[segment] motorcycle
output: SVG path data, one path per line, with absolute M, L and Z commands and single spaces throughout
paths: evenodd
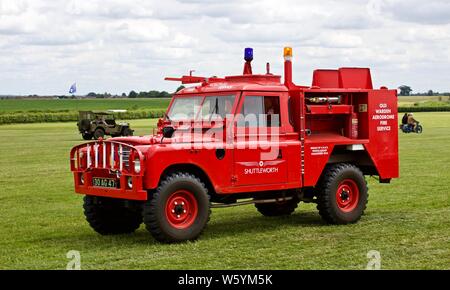
M 413 129 L 413 126 L 408 124 L 402 124 L 401 123 L 400 128 L 403 132 L 404 133 L 415 133 L 420 134 L 424 131 L 423 130 L 422 124 L 421 126 L 419 122 L 417 122 L 416 127 L 415 125 Z

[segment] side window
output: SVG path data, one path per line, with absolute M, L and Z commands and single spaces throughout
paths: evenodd
M 238 121 L 238 127 L 280 127 L 280 102 L 279 97 L 265 96 L 246 96 L 244 102 L 241 112 L 242 116 L 241 115 Z
M 266 117 L 266 121 L 267 127 L 280 127 L 280 102 L 279 97 L 264 97 L 265 113 Z

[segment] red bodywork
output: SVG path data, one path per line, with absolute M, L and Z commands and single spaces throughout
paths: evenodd
M 397 91 L 385 89 L 373 90 L 370 69 L 344 68 L 337 70 L 318 70 L 314 72 L 311 87 L 299 86 L 292 83 L 292 65 L 290 59 L 285 61 L 285 80 L 281 83 L 281 77 L 270 74 L 262 75 L 247 74 L 222 78 L 209 78 L 189 76 L 167 79 L 179 81 L 185 84 L 200 83 L 196 86 L 184 89 L 175 95 L 167 112 L 169 113 L 175 99 L 200 96 L 203 102 L 207 96 L 234 96 L 232 115 L 242 113 L 244 101 L 251 96 L 275 97 L 279 102 L 280 125 L 274 133 L 272 128 L 258 128 L 270 134 L 276 134 L 279 153 L 273 160 L 261 160 L 261 154 L 265 149 L 239 149 L 249 144 L 255 132 L 247 129 L 241 133 L 231 130 L 233 135 L 229 136 L 231 127 L 236 128 L 236 120 L 228 118 L 219 126 L 213 123 L 191 121 L 184 124 L 184 130 L 192 130 L 196 128 L 222 130 L 226 137 L 202 136 L 202 144 L 214 141 L 220 145 L 213 148 L 196 147 L 192 144 L 191 148 L 181 148 L 184 141 L 178 138 L 163 138 L 161 134 L 163 126 L 174 126 L 177 131 L 182 129 L 166 118 L 158 123 L 158 134 L 149 136 L 116 138 L 80 145 L 71 150 L 71 168 L 74 174 L 76 193 L 135 200 L 146 200 L 148 193 L 157 188 L 163 176 L 169 171 L 192 171 L 201 176 L 218 196 L 246 193 L 255 196 L 263 192 L 315 187 L 326 165 L 331 163 L 346 162 L 355 164 L 367 175 L 379 176 L 380 182 L 386 183 L 399 176 L 397 117 Z M 117 162 L 113 168 L 110 161 L 113 155 L 116 163 L 120 156 L 117 151 L 111 154 L 111 144 L 115 144 L 113 151 L 120 146 L 130 152 L 129 161 L 119 171 Z M 111 189 L 93 186 L 92 177 L 105 177 L 119 179 L 119 187 Z M 339 103 L 319 103 L 320 98 L 337 98 Z M 139 159 L 140 173 L 133 171 L 133 159 Z M 104 168 L 102 149 L 105 143 L 106 163 Z M 91 152 L 90 165 L 86 164 L 87 152 Z M 127 187 L 127 179 L 132 178 L 132 188 Z M 85 184 L 80 184 L 82 175 Z M 96 144 L 100 150 L 95 153 Z M 273 146 L 268 139 L 268 147 Z

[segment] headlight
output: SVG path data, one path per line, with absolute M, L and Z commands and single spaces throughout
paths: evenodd
M 134 172 L 136 173 L 140 173 L 141 169 L 141 168 L 140 160 L 139 159 L 135 159 L 134 162 Z
M 127 184 L 128 188 L 132 189 L 133 187 L 132 177 L 128 177 L 127 180 Z
M 80 181 L 80 182 L 83 186 L 85 182 L 84 178 L 84 174 L 81 174 Z

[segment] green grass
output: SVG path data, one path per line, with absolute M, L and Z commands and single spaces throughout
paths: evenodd
M 85 221 L 82 211 L 82 196 L 73 193 L 72 177 L 68 165 L 68 154 L 71 147 L 81 142 L 74 123 L 28 124 L 0 126 L 0 138 L 2 142 L 0 149 L 0 269 L 65 269 L 67 262 L 66 253 L 70 250 L 77 250 L 81 252 L 82 269 L 364 269 L 368 261 L 366 255 L 369 250 L 377 250 L 381 253 L 383 269 L 450 269 L 450 113 L 416 113 L 416 117 L 424 124 L 424 135 L 400 135 L 401 177 L 390 185 L 381 185 L 370 179 L 370 199 L 366 214 L 358 224 L 346 226 L 330 226 L 322 222 L 314 206 L 302 204 L 293 216 L 282 218 L 266 218 L 261 216 L 253 206 L 213 210 L 210 223 L 198 242 L 172 245 L 166 245 L 155 242 L 142 226 L 135 234 L 103 237 L 93 232 Z M 150 133 L 150 127 L 155 125 L 155 120 L 138 120 L 131 123 L 137 134 Z
M 33 111 L 38 112 L 67 111 L 92 110 L 126 109 L 129 110 L 157 109 L 166 109 L 170 101 L 168 98 L 158 99 L 148 98 L 150 99 L 87 99 L 79 100 L 75 99 L 61 100 L 53 100 L 47 99 L 43 100 L 33 99 L 29 100 L 25 99 L 14 99 L 0 100 L 0 113 L 27 112 Z
M 450 97 L 448 96 L 406 96 L 408 97 L 399 96 L 398 99 L 398 105 L 401 107 L 425 106 L 429 107 L 442 106 L 450 106 Z

